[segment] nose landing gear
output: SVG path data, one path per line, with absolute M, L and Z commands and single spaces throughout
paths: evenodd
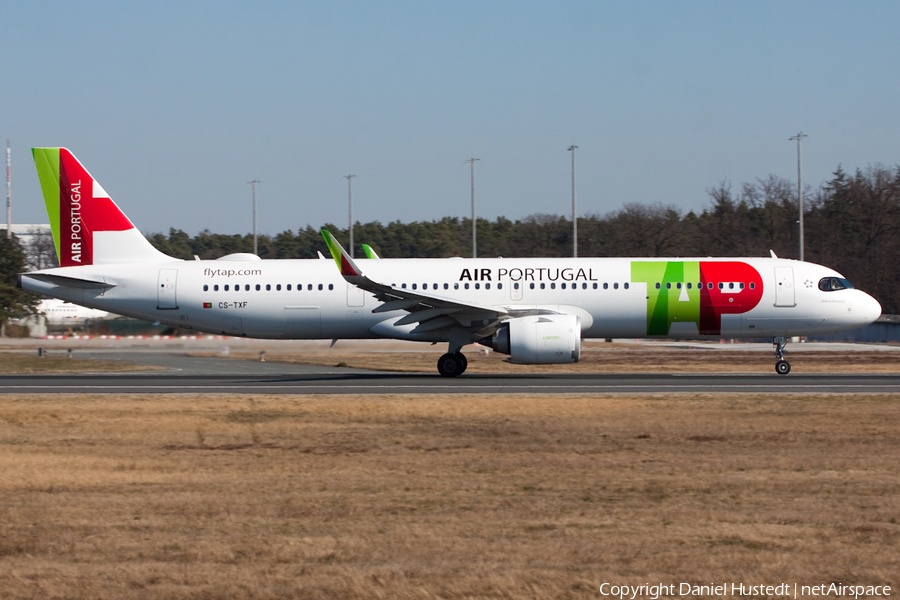
M 784 360 L 785 347 L 789 340 L 789 338 L 783 337 L 775 337 L 773 343 L 775 347 L 775 355 L 778 359 L 775 366 L 776 372 L 781 375 L 787 375 L 791 370 L 791 366 L 788 361 Z

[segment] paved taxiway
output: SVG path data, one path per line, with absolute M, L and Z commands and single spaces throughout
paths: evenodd
M 159 371 L 114 374 L 18 375 L 0 376 L 0 393 L 270 393 L 274 394 L 473 393 L 529 393 L 552 394 L 589 393 L 867 393 L 900 393 L 900 375 L 881 374 L 827 375 L 796 372 L 781 377 L 772 371 L 746 374 L 557 374 L 497 375 L 471 373 L 452 380 L 440 377 L 436 372 L 404 373 L 235 359 L 222 356 L 229 346 L 243 350 L 296 348 L 297 342 L 259 342 L 241 339 L 215 340 L 90 340 L 33 340 L 30 345 L 46 347 L 59 356 L 74 345 L 76 357 L 160 367 Z M 663 342 L 666 347 L 683 347 L 687 351 L 713 351 L 722 349 L 772 353 L 768 344 L 708 344 Z M 843 352 L 867 350 L 898 352 L 899 347 L 847 344 L 797 344 L 797 351 L 828 350 Z M 368 352 L 398 351 L 411 344 L 420 352 L 422 347 L 413 343 L 377 340 L 342 344 Z M 328 349 L 327 341 L 302 342 L 304 348 Z M 1 340 L 18 346 L 17 351 L 22 351 L 20 340 Z M 195 356 L 199 352 L 209 352 L 212 356 Z
M 596 393 L 900 393 L 900 375 L 829 375 L 796 373 L 781 377 L 775 373 L 743 374 L 556 374 L 510 375 L 467 374 L 451 381 L 433 373 L 390 373 L 357 369 L 287 364 L 212 357 L 198 357 L 160 352 L 129 352 L 126 359 L 130 362 L 161 367 L 166 370 L 138 373 L 55 375 L 16 375 L 0 376 L 0 393 L 243 393 L 266 394 L 417 394 L 528 393 L 551 394 Z M 80 357 L 111 358 L 103 353 L 81 352 Z

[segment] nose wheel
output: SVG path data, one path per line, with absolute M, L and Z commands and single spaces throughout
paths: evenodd
M 773 344 L 775 347 L 775 355 L 778 359 L 775 366 L 776 372 L 781 375 L 787 375 L 791 370 L 791 366 L 789 362 L 784 359 L 785 347 L 789 339 L 785 337 L 775 337 Z
M 441 356 L 437 365 L 439 373 L 445 377 L 455 377 L 460 375 L 466 370 L 467 364 L 467 358 L 461 353 L 447 353 Z

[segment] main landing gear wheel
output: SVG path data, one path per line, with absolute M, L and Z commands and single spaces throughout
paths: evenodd
M 791 367 L 790 363 L 785 360 L 780 360 L 776 362 L 775 368 L 777 373 L 781 375 L 786 375 L 790 373 Z
M 438 370 L 443 377 L 455 377 L 460 375 L 465 371 L 467 364 L 467 359 L 460 353 L 448 353 L 441 356 L 437 363 Z

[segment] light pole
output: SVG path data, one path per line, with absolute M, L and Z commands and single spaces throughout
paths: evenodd
M 256 196 L 257 184 L 261 182 L 257 179 L 247 183 L 252 186 L 252 199 L 253 221 L 253 254 L 258 254 L 257 235 L 257 194 Z
M 11 165 L 10 142 L 9 138 L 7 138 L 6 159 L 6 175 L 7 197 L 7 211 L 6 215 L 7 219 L 7 224 L 6 235 L 7 239 L 11 239 Z
M 572 202 L 573 224 L 573 257 L 578 258 L 577 214 L 576 187 L 576 150 L 578 146 L 573 145 L 566 149 L 572 153 Z
M 801 132 L 790 138 L 789 141 L 797 140 L 798 172 L 798 188 L 799 210 L 799 260 L 804 262 L 804 228 L 803 219 L 804 215 L 803 200 L 802 177 L 802 138 L 809 137 Z
M 476 222 L 476 209 L 475 190 L 474 167 L 474 162 L 481 160 L 477 158 L 471 158 L 463 162 L 470 163 L 471 171 L 471 197 L 472 219 L 472 257 L 477 258 L 477 245 Z
M 349 174 L 343 177 L 348 180 L 348 195 L 349 217 L 349 247 L 350 257 L 354 259 L 354 248 L 353 225 L 354 225 L 353 218 L 352 188 L 352 178 L 356 177 L 356 175 Z

